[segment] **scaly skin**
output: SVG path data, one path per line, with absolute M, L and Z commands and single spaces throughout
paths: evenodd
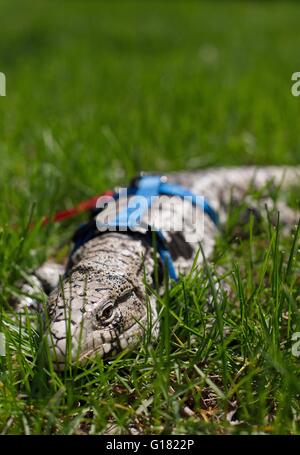
M 158 336 L 158 328 L 156 306 L 153 296 L 146 297 L 145 281 L 150 288 L 153 284 L 154 263 L 152 250 L 140 234 L 114 233 L 104 233 L 89 241 L 74 254 L 68 275 L 50 295 L 48 304 L 50 327 L 48 336 L 54 361 L 58 369 L 64 369 L 66 352 L 69 346 L 69 358 L 80 361 L 98 355 L 112 355 L 126 348 L 131 348 L 140 342 L 146 329 L 151 331 L 152 340 Z M 257 188 L 262 188 L 271 178 L 275 185 L 299 184 L 300 168 L 268 167 L 263 168 L 245 167 L 242 168 L 230 168 L 210 169 L 192 173 L 180 173 L 167 176 L 169 181 L 183 185 L 197 194 L 205 196 L 220 216 L 222 222 L 226 219 L 226 209 L 232 197 L 237 201 L 244 198 L 250 184 Z M 191 268 L 201 240 L 205 256 L 209 257 L 213 251 L 217 229 L 209 218 L 198 208 L 196 212 L 197 221 L 204 221 L 204 237 L 201 232 L 193 230 L 192 207 L 188 202 L 185 215 L 187 220 L 181 233 L 165 232 L 176 270 L 185 273 Z M 285 204 L 281 203 L 282 217 L 289 226 L 297 221 L 299 215 L 291 211 Z M 153 220 L 159 223 L 159 197 L 152 207 Z M 184 216 L 178 203 L 174 209 L 176 218 Z M 190 228 L 196 236 L 192 243 L 186 241 Z M 165 218 L 174 215 L 169 211 L 162 214 Z M 202 258 L 200 254 L 197 261 L 201 266 Z M 149 329 L 149 320 L 153 321 Z
M 48 307 L 50 311 L 51 331 L 49 338 L 52 353 L 57 367 L 64 368 L 66 347 L 66 319 L 70 320 L 72 358 L 81 361 L 97 354 L 103 356 L 109 353 L 113 355 L 121 350 L 135 346 L 140 340 L 148 324 L 147 307 L 145 300 L 145 279 L 148 284 L 152 286 L 152 274 L 154 267 L 154 262 L 150 254 L 150 248 L 144 241 L 124 234 L 110 233 L 95 238 L 84 245 L 77 254 L 78 262 L 72 267 L 69 277 L 50 295 Z M 156 338 L 158 331 L 156 306 L 154 298 L 149 296 L 148 301 L 153 323 L 152 336 Z

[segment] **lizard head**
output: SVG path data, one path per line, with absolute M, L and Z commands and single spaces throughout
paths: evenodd
M 49 323 L 48 332 L 48 342 L 52 359 L 56 368 L 61 371 L 69 361 L 81 363 L 96 356 L 113 356 L 123 350 L 132 348 L 140 342 L 146 330 L 149 330 L 149 320 L 152 321 L 150 330 L 152 338 L 157 336 L 157 318 L 155 297 L 147 295 L 145 287 L 145 269 L 142 265 L 142 258 L 133 252 L 128 254 L 128 245 L 117 255 L 112 255 L 109 262 L 107 255 L 98 254 L 96 263 L 85 258 L 72 268 L 69 276 L 65 278 L 57 289 L 50 294 L 48 304 Z

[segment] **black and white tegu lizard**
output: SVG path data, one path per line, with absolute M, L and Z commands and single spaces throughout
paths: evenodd
M 40 283 L 50 291 L 47 305 L 48 309 L 49 329 L 48 337 L 52 356 L 57 369 L 63 369 L 69 339 L 69 358 L 80 361 L 96 356 L 112 355 L 126 348 L 132 348 L 140 342 L 151 321 L 151 335 L 154 340 L 159 331 L 155 298 L 151 295 L 146 297 L 146 286 L 153 286 L 155 265 L 153 244 L 149 240 L 148 225 L 155 226 L 163 235 L 164 245 L 169 255 L 176 275 L 190 270 L 198 251 L 200 241 L 205 255 L 208 259 L 213 251 L 219 227 L 206 211 L 179 196 L 156 195 L 151 207 L 141 218 L 148 216 L 148 220 L 133 232 L 127 229 L 120 232 L 100 232 L 95 228 L 96 224 L 89 224 L 79 230 L 75 237 L 77 244 L 76 250 L 72 252 L 66 270 L 56 264 L 46 263 L 34 273 L 36 285 Z M 233 200 L 245 202 L 249 188 L 263 188 L 271 180 L 276 186 L 280 184 L 282 197 L 277 206 L 281 213 L 281 218 L 287 226 L 293 226 L 298 220 L 299 214 L 289 208 L 284 199 L 284 189 L 289 185 L 299 185 L 300 167 L 266 167 L 216 168 L 193 172 L 174 173 L 163 177 L 161 181 L 179 185 L 197 195 L 204 197 L 214 212 L 218 214 L 219 226 L 226 221 L 228 204 Z M 109 202 L 100 215 L 101 219 L 108 218 L 112 206 Z M 34 305 L 33 299 L 27 296 L 20 303 L 19 307 Z M 127 203 L 121 195 L 118 208 L 120 214 Z M 157 252 L 158 257 L 157 261 L 161 270 L 165 265 Z M 203 257 L 200 253 L 197 260 L 201 268 Z M 166 204 L 166 198 L 172 198 L 172 204 Z M 266 194 L 263 206 L 268 199 Z M 25 291 L 30 294 L 28 286 Z

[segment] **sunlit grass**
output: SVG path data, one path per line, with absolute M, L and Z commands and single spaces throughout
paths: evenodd
M 293 236 L 284 237 L 278 224 L 269 222 L 265 212 L 258 230 L 252 219 L 243 228 L 238 225 L 243 207 L 233 208 L 218 240 L 214 256 L 200 271 L 195 269 L 157 299 L 161 320 L 160 338 L 156 344 L 144 343 L 135 351 L 108 361 L 97 359 L 87 365 L 56 373 L 47 355 L 40 331 L 42 322 L 28 316 L 20 321 L 9 309 L 8 302 L 19 293 L 18 282 L 47 257 L 62 258 L 68 254 L 71 234 L 84 217 L 61 224 L 41 227 L 41 219 L 115 185 L 127 184 L 139 170 L 169 171 L 219 165 L 300 163 L 299 100 L 290 96 L 291 74 L 299 69 L 299 50 L 298 41 L 300 14 L 297 3 L 271 4 L 256 2 L 230 3 L 154 2 L 66 2 L 62 5 L 52 1 L 42 3 L 2 1 L 0 7 L 0 72 L 5 72 L 7 97 L 0 97 L 0 193 L 0 328 L 7 338 L 7 355 L 0 358 L 0 431 L 5 434 L 142 433 L 299 433 L 300 360 L 291 353 L 293 334 L 300 330 L 299 305 L 299 229 L 293 228 Z M 299 209 L 299 190 L 295 188 L 287 195 L 290 206 Z M 232 290 L 228 295 L 225 284 L 228 280 Z M 220 286 L 216 286 L 214 275 L 219 276 Z M 252 199 L 259 201 L 258 192 Z

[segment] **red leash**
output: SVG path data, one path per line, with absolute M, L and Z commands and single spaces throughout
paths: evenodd
M 95 196 L 87 200 L 81 202 L 72 208 L 62 211 L 57 212 L 54 216 L 53 218 L 46 217 L 43 221 L 42 225 L 46 225 L 51 221 L 55 222 L 59 222 L 76 216 L 79 214 L 89 210 L 96 207 L 96 204 L 99 198 L 108 196 L 112 196 L 114 194 L 113 191 L 107 191 L 101 194 L 102 195 Z

